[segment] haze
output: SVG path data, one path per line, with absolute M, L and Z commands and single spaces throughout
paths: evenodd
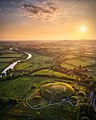
M 91 39 L 96 39 L 96 12 L 95 14 L 96 8 L 96 1 L 94 0 L 0 0 L 0 40 L 78 40 L 82 39 L 86 40 Z M 85 26 L 87 30 L 85 31 L 87 32 L 83 32 L 79 29 L 83 26 Z

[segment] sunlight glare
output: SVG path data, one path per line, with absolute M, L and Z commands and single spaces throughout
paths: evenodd
M 80 31 L 84 33 L 85 32 L 87 31 L 87 27 L 85 26 L 81 26 L 80 29 Z

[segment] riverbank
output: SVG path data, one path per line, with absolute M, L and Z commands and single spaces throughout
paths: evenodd
M 15 69 L 13 68 L 20 62 L 30 59 L 32 56 L 33 55 L 27 52 L 25 52 L 23 53 L 27 55 L 27 58 L 22 60 L 22 59 L 16 61 L 7 66 L 2 72 L 2 75 L 3 73 L 6 77 L 6 74 L 7 70 L 11 69 Z M 1 78 L 3 76 L 1 75 L 0 75 Z M 13 50 L 12 48 L 11 50 Z M 6 58 L 5 57 L 5 59 L 6 59 Z

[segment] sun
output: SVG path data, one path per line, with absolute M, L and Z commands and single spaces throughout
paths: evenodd
M 87 32 L 87 27 L 85 26 L 81 26 L 80 29 L 80 31 L 84 33 Z

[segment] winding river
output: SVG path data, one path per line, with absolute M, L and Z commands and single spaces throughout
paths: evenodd
M 14 62 L 7 67 L 1 72 L 5 74 L 6 77 L 6 74 L 7 70 L 12 69 L 17 65 L 17 63 L 30 59 L 32 56 L 32 54 L 25 52 L 24 52 L 27 56 L 27 58 L 23 60 L 18 60 Z M 0 75 L 1 78 L 3 76 L 1 75 Z

